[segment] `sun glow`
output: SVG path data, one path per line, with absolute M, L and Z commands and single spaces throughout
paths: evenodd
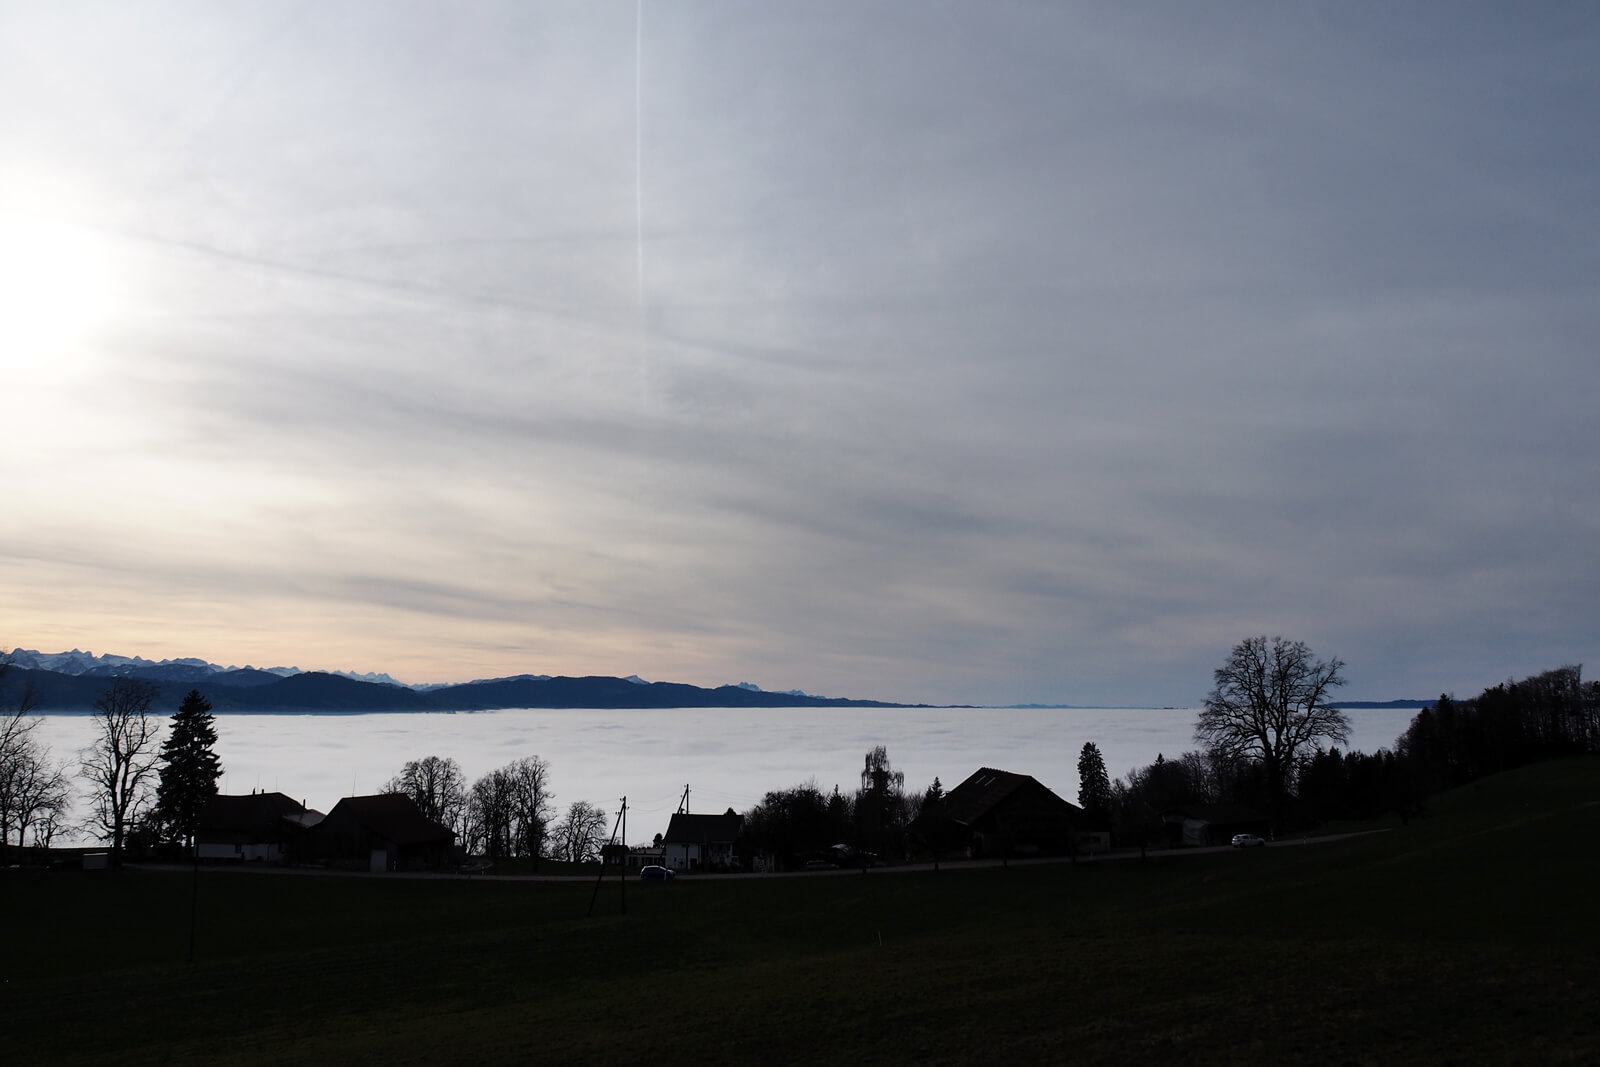
M 83 228 L 0 212 L 0 373 L 33 376 L 59 368 L 60 361 L 70 358 L 81 341 L 111 308 L 110 260 L 103 241 Z

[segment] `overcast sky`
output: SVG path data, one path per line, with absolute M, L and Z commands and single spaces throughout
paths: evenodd
M 1350 699 L 1461 694 L 1600 652 L 1600 8 L 1587 4 L 870 2 L 0 3 L 0 475 L 0 645 L 390 673 L 412 683 L 527 673 L 618 675 L 935 703 L 1196 704 L 1235 641 L 1279 633 L 1346 660 Z

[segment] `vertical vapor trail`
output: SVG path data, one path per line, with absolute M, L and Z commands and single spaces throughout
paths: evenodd
M 642 398 L 649 400 L 649 359 L 645 336 L 645 302 L 642 170 L 642 58 L 643 0 L 636 0 L 635 67 L 635 210 L 636 234 L 636 333 L 640 362 Z
M 644 300 L 644 247 L 642 201 L 642 36 L 643 0 L 636 0 L 635 100 L 635 190 L 636 242 L 636 279 L 638 307 L 642 318 Z

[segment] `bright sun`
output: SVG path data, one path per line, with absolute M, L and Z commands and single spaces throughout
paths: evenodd
M 103 243 L 88 230 L 0 212 L 0 372 L 10 374 L 48 372 L 58 361 L 70 359 L 78 342 L 107 311 L 110 303 L 109 266 Z

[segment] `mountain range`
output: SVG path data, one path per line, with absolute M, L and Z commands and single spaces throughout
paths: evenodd
M 0 706 L 13 702 L 28 686 L 40 711 L 90 711 L 112 677 L 129 677 L 151 682 L 159 688 L 156 706 L 175 705 L 190 688 L 199 688 L 218 712 L 338 712 L 471 711 L 516 708 L 839 707 L 901 707 L 887 702 L 813 696 L 796 691 L 769 692 L 749 683 L 706 688 L 681 683 L 649 682 L 633 677 L 520 675 L 455 684 L 407 686 L 387 675 L 346 672 L 308 672 L 292 667 L 223 667 L 195 658 L 156 660 L 78 651 L 48 654 L 19 648 L 12 652 Z

